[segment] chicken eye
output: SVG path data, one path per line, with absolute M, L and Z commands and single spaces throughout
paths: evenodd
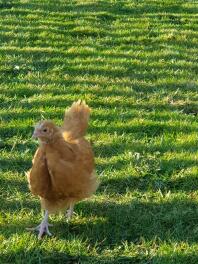
M 47 131 L 46 127 L 44 130 L 43 128 L 43 132 L 47 132 Z

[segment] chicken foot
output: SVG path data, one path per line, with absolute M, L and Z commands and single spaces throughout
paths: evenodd
M 27 230 L 32 231 L 37 231 L 39 232 L 38 237 L 40 240 L 44 234 L 46 234 L 50 236 L 52 235 L 49 230 L 49 226 L 53 226 L 52 225 L 48 223 L 48 218 L 49 214 L 47 210 L 46 209 L 44 217 L 41 223 L 39 223 L 41 224 L 33 228 L 27 228 Z

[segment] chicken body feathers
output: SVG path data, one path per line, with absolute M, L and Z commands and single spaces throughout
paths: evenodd
M 29 187 L 32 193 L 39 196 L 41 200 L 42 207 L 50 212 L 55 212 L 66 208 L 71 202 L 74 203 L 90 196 L 97 188 L 99 183 L 95 173 L 94 157 L 90 143 L 84 138 L 88 124 L 90 110 L 86 104 L 78 101 L 72 105 L 68 112 L 66 112 L 63 126 L 60 130 L 59 136 L 56 132 L 56 137 L 50 142 L 40 145 L 35 154 L 32 167 L 28 174 Z

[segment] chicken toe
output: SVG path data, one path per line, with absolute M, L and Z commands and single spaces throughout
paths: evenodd
M 49 226 L 48 222 L 42 221 L 42 224 L 41 222 L 38 232 L 39 230 L 39 233 L 38 238 L 41 239 L 42 238 L 44 234 L 48 234 L 46 235 L 52 236 L 52 235 L 49 230 Z
M 32 228 L 26 228 L 26 230 L 31 231 L 38 231 L 39 233 L 38 238 L 40 239 L 42 238 L 44 234 L 46 234 L 50 236 L 52 236 L 52 235 L 49 230 L 49 226 L 53 226 L 53 225 L 48 223 L 48 210 L 47 212 L 46 210 L 45 215 L 40 225 L 37 226 Z

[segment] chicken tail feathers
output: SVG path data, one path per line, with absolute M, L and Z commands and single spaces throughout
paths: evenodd
M 64 132 L 63 132 L 65 136 L 70 138 L 74 139 L 82 137 L 86 134 L 86 130 L 87 130 L 90 113 L 90 109 L 83 100 L 79 100 L 78 101 L 73 103 L 69 110 L 66 110 L 64 120 L 63 128 Z

